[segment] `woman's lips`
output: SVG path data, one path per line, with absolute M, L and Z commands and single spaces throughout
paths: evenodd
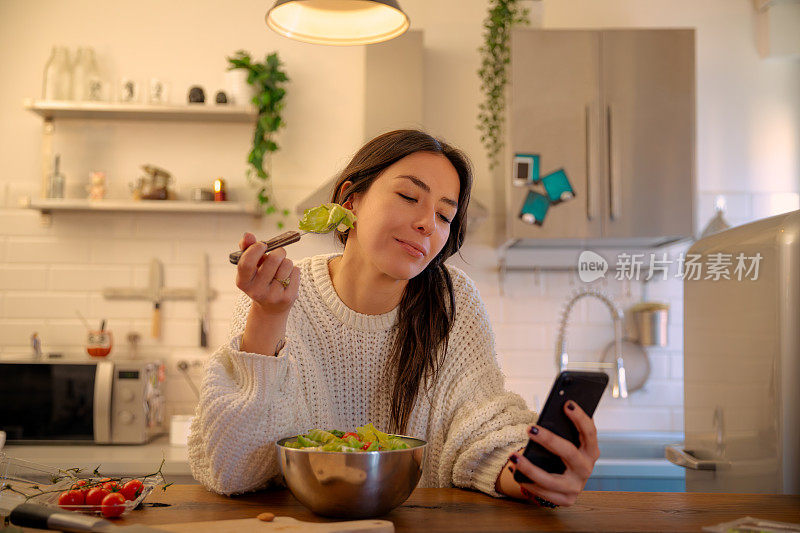
M 400 240 L 399 239 L 395 239 L 406 252 L 413 256 L 418 258 L 424 256 L 424 253 L 422 251 L 408 243 Z

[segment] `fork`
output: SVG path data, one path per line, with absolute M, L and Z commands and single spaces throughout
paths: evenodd
M 276 249 L 299 241 L 302 236 L 311 233 L 322 234 L 327 233 L 334 229 L 338 224 L 330 224 L 321 231 L 313 231 L 309 230 L 301 232 L 297 231 L 288 231 L 281 234 L 266 241 L 260 241 L 268 246 L 264 253 L 268 253 Z M 229 254 L 229 259 L 232 264 L 237 265 L 240 259 L 245 250 L 239 250 Z

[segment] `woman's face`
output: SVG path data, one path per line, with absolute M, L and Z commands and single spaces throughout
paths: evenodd
M 410 279 L 419 274 L 442 249 L 446 243 L 450 232 L 450 222 L 455 217 L 460 189 L 460 182 L 456 170 L 447 158 L 441 154 L 426 152 L 417 152 L 398 161 L 384 170 L 372 183 L 366 192 L 352 195 L 352 207 L 358 218 L 350 236 L 356 235 L 357 251 L 381 272 L 394 279 Z

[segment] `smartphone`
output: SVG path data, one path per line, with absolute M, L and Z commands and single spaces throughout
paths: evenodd
M 603 372 L 581 371 L 562 371 L 556 379 L 538 419 L 537 424 L 572 442 L 576 447 L 580 447 L 580 437 L 578 429 L 564 411 L 566 402 L 571 400 L 578 404 L 591 418 L 609 381 L 608 375 Z M 551 473 L 562 474 L 567 468 L 561 458 L 530 439 L 523 454 L 530 462 Z M 515 468 L 514 478 L 517 482 L 529 484 L 532 480 Z

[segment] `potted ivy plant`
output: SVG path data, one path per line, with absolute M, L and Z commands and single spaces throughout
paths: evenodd
M 516 24 L 529 24 L 529 9 L 521 6 L 521 0 L 491 0 L 488 13 L 484 23 L 483 44 L 479 49 L 481 56 L 481 66 L 478 72 L 481 79 L 481 89 L 485 100 L 479 105 L 478 128 L 481 133 L 481 141 L 486 148 L 491 170 L 497 165 L 500 152 L 503 146 L 503 133 L 505 106 L 505 87 L 507 80 L 506 68 L 510 61 L 510 48 L 509 41 L 512 26 Z
M 227 58 L 229 65 L 228 70 L 243 69 L 247 72 L 247 81 L 254 89 L 252 103 L 258 108 L 252 147 L 248 155 L 248 181 L 257 188 L 257 199 L 265 214 L 273 214 L 279 210 L 274 199 L 270 168 L 270 156 L 280 148 L 275 139 L 276 132 L 285 124 L 281 116 L 286 92 L 283 86 L 289 79 L 283 70 L 277 52 L 269 53 L 263 62 L 254 62 L 248 52 L 239 49 L 234 56 Z M 280 210 L 283 217 L 289 214 L 288 208 Z M 284 222 L 280 220 L 276 223 L 279 228 L 284 227 Z

